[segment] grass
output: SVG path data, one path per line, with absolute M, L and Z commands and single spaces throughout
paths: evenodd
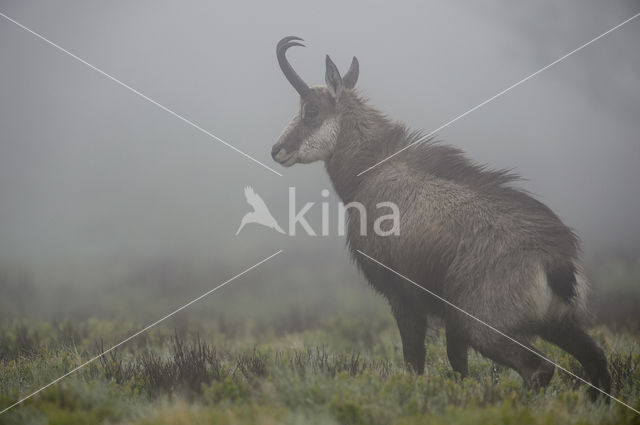
M 430 329 L 427 340 L 427 373 L 417 377 L 404 370 L 398 334 L 392 319 L 386 314 L 376 318 L 332 316 L 308 321 L 308 328 L 281 333 L 277 328 L 268 333 L 260 326 L 240 326 L 218 321 L 207 324 L 184 324 L 182 332 L 168 326 L 159 326 L 118 350 L 111 351 L 93 363 L 0 416 L 0 424 L 76 424 L 99 423 L 148 424 L 252 423 L 265 424 L 319 423 L 324 424 L 451 424 L 455 423 L 520 424 L 639 424 L 640 416 L 617 403 L 589 402 L 584 385 L 558 370 L 549 387 L 541 392 L 526 391 L 515 373 L 472 352 L 470 360 L 470 377 L 461 381 L 451 370 L 447 362 L 443 331 L 436 326 Z M 0 328 L 0 406 L 5 406 L 54 379 L 137 329 L 134 323 L 90 319 L 81 323 L 8 321 Z M 640 353 L 637 334 L 600 327 L 591 332 L 608 352 L 613 380 L 613 394 L 640 409 Z M 580 364 L 559 349 L 541 341 L 537 344 L 547 355 L 568 369 L 582 375 Z
M 558 369 L 547 390 L 537 392 L 524 390 L 518 374 L 470 351 L 470 376 L 462 381 L 452 372 L 447 359 L 443 330 L 437 321 L 431 321 L 427 338 L 426 375 L 415 376 L 404 369 L 399 333 L 386 303 L 354 275 L 332 268 L 310 274 L 305 267 L 279 270 L 277 276 L 245 281 L 189 308 L 104 356 L 0 416 L 0 424 L 348 424 L 640 424 L 640 415 L 617 403 L 590 402 L 584 385 Z M 210 288 L 213 282 L 224 280 L 207 269 L 201 273 L 190 267 L 143 267 L 138 271 L 111 276 L 96 270 L 90 275 L 107 277 L 96 285 L 84 285 L 79 276 L 64 291 L 29 276 L 29 269 L 0 266 L 0 410 L 45 385 Z M 600 324 L 589 331 L 607 353 L 613 380 L 612 394 L 640 410 L 640 318 L 637 307 L 640 296 L 640 261 L 607 260 L 590 273 L 596 282 L 592 310 Z M 580 364 L 564 352 L 542 340 L 534 343 L 550 358 L 572 372 L 584 377 Z M 173 277 L 157 287 L 153 282 L 166 274 Z

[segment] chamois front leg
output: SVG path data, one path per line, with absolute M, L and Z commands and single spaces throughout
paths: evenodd
M 413 372 L 419 374 L 424 374 L 426 352 L 425 345 L 425 341 L 427 322 L 426 316 L 411 308 L 409 304 L 393 306 L 393 311 L 399 330 L 401 336 L 405 365 Z
M 446 326 L 446 346 L 448 358 L 453 370 L 456 372 L 460 373 L 461 378 L 468 376 L 468 344 L 461 329 L 451 321 L 447 321 Z

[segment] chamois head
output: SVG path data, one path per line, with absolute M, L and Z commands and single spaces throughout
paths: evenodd
M 285 76 L 300 96 L 300 109 L 285 129 L 272 149 L 272 156 L 274 160 L 287 167 L 297 163 L 308 163 L 320 160 L 326 160 L 331 154 L 336 144 L 340 128 L 341 98 L 346 90 L 351 90 L 356 84 L 359 72 L 359 65 L 357 59 L 353 58 L 349 71 L 342 77 L 332 60 L 326 55 L 326 70 L 325 79 L 327 86 L 309 87 L 293 69 L 285 55 L 287 48 L 294 46 L 305 46 L 297 41 L 302 41 L 300 37 L 289 36 L 284 38 L 277 44 L 276 53 L 279 64 Z

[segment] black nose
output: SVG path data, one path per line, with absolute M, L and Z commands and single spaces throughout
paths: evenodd
M 274 160 L 275 160 L 276 156 L 280 150 L 280 148 L 276 145 L 275 144 L 272 148 L 271 155 Z

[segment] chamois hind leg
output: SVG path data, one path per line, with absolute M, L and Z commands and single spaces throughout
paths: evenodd
M 425 346 L 425 340 L 427 323 L 427 319 L 425 315 L 415 308 L 412 308 L 411 304 L 407 304 L 394 306 L 392 308 L 399 330 L 401 337 L 405 364 L 414 372 L 420 374 L 424 373 L 426 351 Z
M 469 333 L 469 339 L 470 345 L 482 354 L 491 359 L 499 363 L 512 368 L 520 374 L 524 381 L 526 387 L 531 388 L 537 388 L 547 386 L 551 379 L 555 369 L 554 365 L 536 354 L 538 352 L 534 347 L 530 345 L 526 339 L 515 335 L 508 335 L 527 347 L 527 349 L 522 346 L 486 327 L 478 323 L 473 325 L 473 329 Z
M 453 370 L 461 375 L 461 378 L 468 376 L 468 345 L 462 329 L 453 322 L 453 320 L 448 320 L 446 324 L 446 341 L 447 355 L 450 363 Z
M 569 318 L 560 323 L 554 323 L 547 326 L 541 331 L 541 336 L 567 352 L 577 359 L 582 365 L 592 384 L 608 394 L 611 390 L 611 378 L 608 369 L 605 353 L 586 332 L 582 328 L 579 324 Z M 589 395 L 594 401 L 600 392 L 594 388 L 589 388 Z

